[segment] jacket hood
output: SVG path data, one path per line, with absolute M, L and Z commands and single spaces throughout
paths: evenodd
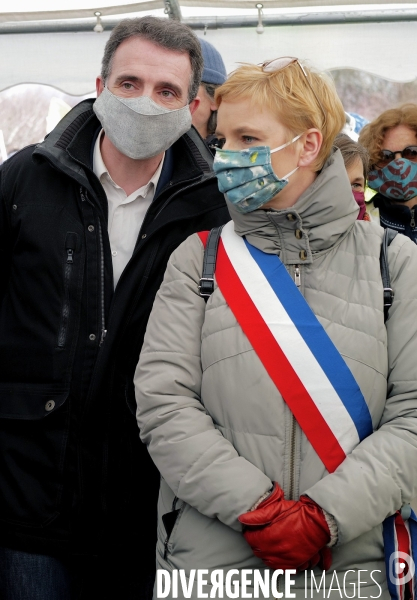
M 236 233 L 247 238 L 250 243 L 268 253 L 284 252 L 286 256 L 283 261 L 294 264 L 300 262 L 300 252 L 305 249 L 306 255 L 305 262 L 311 262 L 313 253 L 328 249 L 341 240 L 357 219 L 358 206 L 353 196 L 340 150 L 334 150 L 326 162 L 322 170 L 315 180 L 299 198 L 293 206 L 281 210 L 271 209 L 266 210 L 260 209 L 244 214 L 239 213 L 231 203 L 226 200 L 230 214 L 234 222 Z

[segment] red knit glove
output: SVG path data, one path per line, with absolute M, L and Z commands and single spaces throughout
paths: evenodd
M 273 569 L 296 569 L 300 571 L 318 566 L 324 570 L 330 569 L 331 564 L 331 550 L 325 546 L 330 540 L 330 532 L 322 509 L 312 500 L 306 496 L 301 496 L 298 501 L 290 500 L 285 500 L 283 491 L 276 482 L 272 494 L 254 510 L 240 516 L 239 521 L 245 526 L 243 534 L 255 555 L 262 559 L 267 566 Z

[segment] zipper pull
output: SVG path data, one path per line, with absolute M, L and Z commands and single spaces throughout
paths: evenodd
M 89 201 L 88 197 L 87 190 L 84 190 L 83 187 L 80 187 L 80 193 L 81 201 L 84 202 Z
M 74 250 L 70 248 L 67 248 L 67 264 L 72 264 L 73 262 L 73 258 Z
M 411 217 L 410 226 L 413 228 L 415 228 L 416 224 L 415 219 L 415 208 L 411 209 Z
M 297 287 L 299 288 L 301 284 L 301 278 L 299 265 L 297 265 L 295 266 L 294 277 L 294 281 Z
M 102 329 L 101 333 L 100 346 L 102 345 L 106 336 L 107 332 L 107 330 L 106 329 Z

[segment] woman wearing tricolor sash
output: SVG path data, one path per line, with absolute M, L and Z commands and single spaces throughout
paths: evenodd
M 156 562 L 162 576 L 157 582 L 154 597 L 183 598 L 226 597 L 233 581 L 239 598 L 251 597 L 342 598 L 414 598 L 413 545 L 417 523 L 408 503 L 417 495 L 417 248 L 408 238 L 397 234 L 388 249 L 388 264 L 394 297 L 385 322 L 380 256 L 384 230 L 377 223 L 357 220 L 358 212 L 340 152 L 332 144 L 346 117 L 331 80 L 288 56 L 259 65 L 241 65 L 217 91 L 218 121 L 216 134 L 223 144 L 213 162 L 220 189 L 225 195 L 232 220 L 222 230 L 217 250 L 212 250 L 208 231 L 191 236 L 172 255 L 151 316 L 135 378 L 139 432 L 161 474 Z M 208 300 L 201 296 L 204 254 L 207 243 L 215 263 L 214 288 Z

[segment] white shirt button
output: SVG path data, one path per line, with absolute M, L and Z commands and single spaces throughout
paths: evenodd
M 117 251 L 113 250 L 112 252 L 112 256 L 117 256 Z

